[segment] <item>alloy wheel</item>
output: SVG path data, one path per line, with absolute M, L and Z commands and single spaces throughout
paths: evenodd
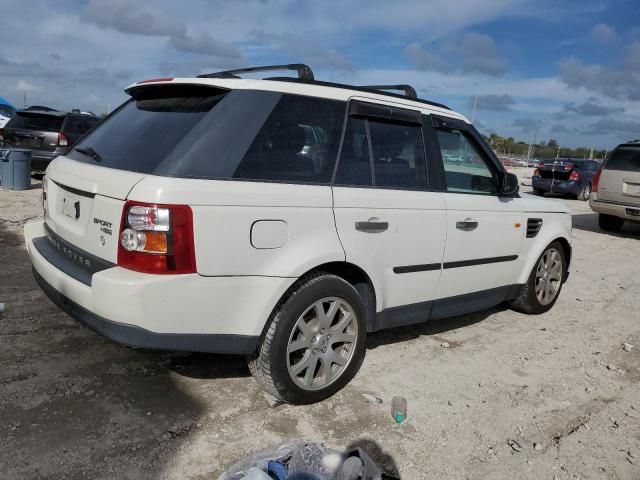
M 555 299 L 561 287 L 563 270 L 563 263 L 561 253 L 555 248 L 550 248 L 544 252 L 537 265 L 535 279 L 535 293 L 537 298 L 541 305 L 548 305 Z
M 345 300 L 338 297 L 326 297 L 315 302 L 300 315 L 290 335 L 287 347 L 287 366 L 290 377 L 300 388 L 311 391 L 325 388 L 334 382 L 343 374 L 350 362 L 355 351 L 358 334 L 358 324 L 354 308 Z

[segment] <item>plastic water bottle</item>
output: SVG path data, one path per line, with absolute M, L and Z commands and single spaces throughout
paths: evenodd
M 392 415 L 394 419 L 397 423 L 401 423 L 405 421 L 407 416 L 407 403 L 405 397 L 395 396 L 392 400 Z

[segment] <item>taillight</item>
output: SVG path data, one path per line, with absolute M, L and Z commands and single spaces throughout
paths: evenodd
M 192 214 L 191 208 L 184 205 L 159 205 L 128 201 L 124 206 L 121 224 L 118 251 L 118 266 L 144 273 L 173 274 L 195 273 L 196 269 Z
M 68 138 L 64 133 L 60 132 L 59 134 L 58 132 L 58 145 L 61 146 L 67 146 L 69 145 Z
M 534 168 L 533 175 L 534 176 L 538 176 L 540 173 L 539 169 L 537 167 L 535 170 Z
M 577 171 L 574 171 L 570 174 L 569 179 L 570 180 L 575 181 L 579 180 L 581 176 L 580 175 Z
M 545 166 L 544 162 L 540 162 L 539 165 L 539 169 L 540 169 L 544 168 L 544 164 Z
M 592 181 L 592 192 L 597 192 L 600 178 L 602 171 L 602 167 L 600 167 L 596 173 Z

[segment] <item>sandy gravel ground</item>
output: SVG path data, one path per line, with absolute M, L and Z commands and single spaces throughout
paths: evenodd
M 389 471 L 396 470 L 405 479 L 440 478 L 531 479 L 640 479 L 640 226 L 625 227 L 620 235 L 599 232 L 596 217 L 584 202 L 565 200 L 574 214 L 574 269 L 553 311 L 538 317 L 520 315 L 502 307 L 482 313 L 371 335 L 364 367 L 352 383 L 335 397 L 314 406 L 270 408 L 240 357 L 141 351 L 119 346 L 93 333 L 57 310 L 36 287 L 21 236 L 23 222 L 40 214 L 40 188 L 24 192 L 0 191 L 0 301 L 7 305 L 0 319 L 0 470 L 2 479 L 147 478 L 195 479 L 214 478 L 230 464 L 250 452 L 288 439 L 299 438 L 325 442 L 334 448 L 362 445 Z M 389 414 L 393 395 L 403 395 L 408 401 L 408 421 L 396 426 Z M 362 393 L 376 394 L 384 403 L 369 403 Z M 623 342 L 636 346 L 625 352 Z

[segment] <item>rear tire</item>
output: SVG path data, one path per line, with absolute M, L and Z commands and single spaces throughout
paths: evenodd
M 591 190 L 591 184 L 587 182 L 583 188 L 580 193 L 578 197 L 578 199 L 584 201 L 588 201 L 590 196 Z
M 599 226 L 603 231 L 619 232 L 624 224 L 624 220 L 618 217 L 610 215 L 604 214 L 599 214 L 598 220 Z
M 519 295 L 509 303 L 511 308 L 519 312 L 529 314 L 541 314 L 550 310 L 557 300 L 561 291 L 566 270 L 566 261 L 562 245 L 558 242 L 554 241 L 546 247 L 536 262 L 528 278 Z
M 354 287 L 340 277 L 322 272 L 316 272 L 300 279 L 275 308 L 257 353 L 247 358 L 249 369 L 256 380 L 267 392 L 280 401 L 293 404 L 310 404 L 326 399 L 340 390 L 353 378 L 360 368 L 364 359 L 367 323 L 362 299 Z

